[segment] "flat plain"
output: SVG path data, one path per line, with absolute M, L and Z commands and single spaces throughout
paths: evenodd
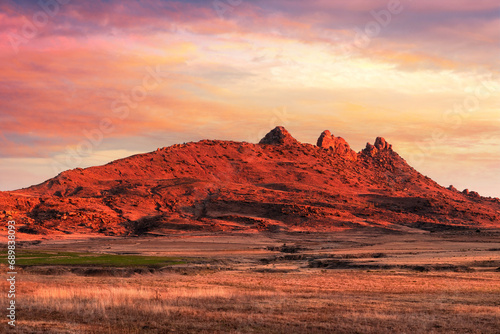
M 25 235 L 18 252 L 18 325 L 13 332 L 22 333 L 385 333 L 497 333 L 500 325 L 500 230 L 437 232 L 389 233 L 372 228 L 352 231 L 321 233 L 187 233 L 168 236 L 147 236 L 132 238 L 70 235 L 41 238 Z

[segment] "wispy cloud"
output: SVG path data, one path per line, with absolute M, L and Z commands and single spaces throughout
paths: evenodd
M 399 1 L 336 1 L 316 0 L 308 1 L 272 0 L 245 1 L 221 16 L 210 1 L 70 1 L 42 24 L 34 22 L 34 15 L 44 11 L 36 1 L 9 1 L 0 3 L 0 157 L 4 159 L 49 159 L 62 156 L 84 138 L 84 131 L 95 129 L 103 118 L 113 116 L 112 104 L 142 82 L 146 68 L 160 66 L 164 75 L 161 86 L 148 93 L 126 118 L 116 122 L 114 130 L 106 136 L 103 146 L 93 151 L 116 151 L 128 146 L 138 151 L 179 142 L 207 137 L 246 140 L 253 138 L 278 121 L 271 110 L 284 106 L 288 109 L 287 125 L 297 138 L 311 143 L 325 127 L 346 138 L 357 150 L 377 135 L 384 135 L 400 145 L 402 154 L 409 155 L 417 149 L 412 143 L 428 142 L 433 130 L 441 129 L 450 140 L 440 143 L 434 152 L 451 152 L 451 161 L 463 159 L 463 149 L 479 152 L 491 151 L 495 144 L 490 138 L 500 131 L 498 120 L 498 93 L 481 100 L 479 108 L 472 113 L 463 113 L 460 127 L 453 127 L 443 118 L 447 110 L 462 102 L 490 74 L 490 87 L 498 80 L 500 32 L 497 1 Z M 378 24 L 379 31 L 363 46 L 356 43 L 371 25 Z M 482 153 L 472 160 L 491 171 L 496 167 Z M 36 33 L 27 39 L 22 30 L 31 24 L 36 26 Z M 424 168 L 442 170 L 430 155 Z M 385 16 L 391 3 L 400 6 L 398 13 Z M 468 147 L 459 149 L 457 142 L 468 142 Z M 43 172 L 43 178 L 51 177 L 51 173 Z

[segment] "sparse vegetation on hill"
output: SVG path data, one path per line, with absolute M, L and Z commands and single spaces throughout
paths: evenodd
M 67 171 L 39 185 L 17 191 L 0 193 L 0 204 L 5 208 L 4 217 L 14 217 L 20 226 L 20 231 L 43 234 L 56 232 L 69 233 L 90 231 L 108 235 L 140 235 L 153 232 L 174 233 L 185 231 L 333 231 L 368 226 L 393 230 L 402 226 L 426 230 L 498 228 L 500 220 L 500 203 L 498 199 L 484 198 L 472 192 L 460 192 L 442 187 L 407 164 L 382 137 L 358 153 L 354 152 L 344 140 L 326 131 L 321 135 L 316 145 L 298 143 L 283 127 L 276 127 L 258 145 L 240 142 L 205 140 L 199 142 L 173 146 L 111 162 L 103 166 Z

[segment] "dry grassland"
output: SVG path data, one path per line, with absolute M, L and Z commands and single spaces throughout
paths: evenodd
M 195 275 L 183 275 L 171 273 L 132 276 L 127 278 L 107 277 L 86 277 L 71 275 L 52 276 L 21 274 L 17 299 L 19 320 L 16 333 L 413 333 L 498 333 L 500 329 L 500 275 L 492 272 L 456 273 L 373 272 L 350 270 L 316 270 L 296 273 L 262 273 L 229 271 L 200 273 Z

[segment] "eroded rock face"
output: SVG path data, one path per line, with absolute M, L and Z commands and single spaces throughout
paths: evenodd
M 324 130 L 320 136 L 317 141 L 317 146 L 322 148 L 331 150 L 335 154 L 343 156 L 350 160 L 357 160 L 357 153 L 351 149 L 349 145 L 343 138 L 339 137 L 335 137 L 329 130 Z
M 366 148 L 361 152 L 363 153 L 370 156 L 375 156 L 377 153 L 387 151 L 391 151 L 392 153 L 392 145 L 388 143 L 385 139 L 381 137 L 377 137 L 373 146 L 369 143 L 366 144 Z
M 474 191 L 470 191 L 469 194 L 470 197 L 479 198 L 481 197 L 478 192 Z
M 464 189 L 462 192 L 464 195 L 475 198 L 479 198 L 480 197 L 479 193 L 478 193 L 474 191 L 469 191 L 468 189 Z
M 388 144 L 385 139 L 381 137 L 377 137 L 374 146 L 379 150 L 392 150 L 392 145 Z
M 288 131 L 283 127 L 282 126 L 278 126 L 272 130 L 268 133 L 267 133 L 265 137 L 260 140 L 259 144 L 280 145 L 295 145 L 300 144 L 296 139 L 292 137 Z

